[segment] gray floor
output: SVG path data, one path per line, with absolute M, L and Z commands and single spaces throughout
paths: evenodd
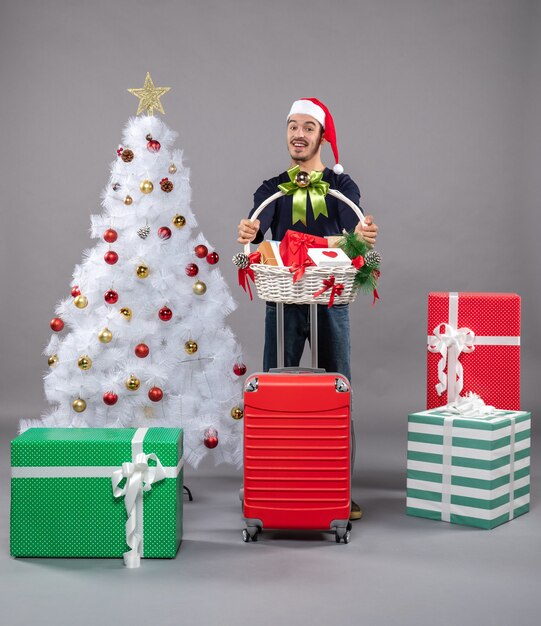
M 350 545 L 336 544 L 330 535 L 265 533 L 258 543 L 243 544 L 240 536 L 239 475 L 214 476 L 189 473 L 188 481 L 196 500 L 185 504 L 185 537 L 176 560 L 145 560 L 139 570 L 125 570 L 120 560 L 10 559 L 9 550 L 9 442 L 16 430 L 5 426 L 0 431 L 1 512 L 0 525 L 0 623 L 12 626 L 42 624 L 68 625 L 181 624 L 274 625 L 307 624 L 314 626 L 335 624 L 398 625 L 532 625 L 541 623 L 540 550 L 541 510 L 538 505 L 539 453 L 534 453 L 532 507 L 530 513 L 490 532 L 408 517 L 404 513 L 404 452 L 402 443 L 378 441 L 375 434 L 358 462 L 355 495 L 365 510 L 365 519 L 355 522 Z

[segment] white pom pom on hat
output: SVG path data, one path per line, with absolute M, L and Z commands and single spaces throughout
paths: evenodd
M 335 174 L 342 174 L 344 170 L 343 166 L 339 162 L 339 158 L 334 121 L 328 109 L 322 102 L 315 98 L 302 98 L 294 102 L 288 115 L 288 120 L 292 114 L 298 113 L 312 116 L 324 127 L 324 137 L 330 144 L 336 163 L 332 168 Z

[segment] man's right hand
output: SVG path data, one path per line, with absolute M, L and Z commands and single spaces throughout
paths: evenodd
M 245 244 L 249 243 L 253 241 L 257 235 L 260 227 L 260 221 L 257 219 L 252 222 L 251 220 L 247 219 L 242 219 L 238 226 L 238 232 L 239 236 L 237 240 L 238 243 Z

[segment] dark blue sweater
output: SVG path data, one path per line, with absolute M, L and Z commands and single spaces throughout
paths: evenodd
M 273 240 L 282 240 L 287 229 L 323 237 L 341 234 L 344 229 L 350 231 L 354 229 L 359 220 L 351 208 L 343 202 L 328 194 L 325 198 L 328 213 L 328 217 L 321 215 L 314 221 L 310 198 L 308 193 L 307 202 L 306 226 L 299 221 L 293 226 L 292 221 L 292 196 L 284 196 L 279 198 L 266 207 L 260 215 L 260 231 L 253 243 L 257 244 L 263 240 L 265 232 L 270 228 Z M 345 173 L 337 175 L 330 168 L 325 168 L 322 179 L 330 184 L 330 188 L 339 191 L 359 206 L 360 192 L 355 182 Z M 290 181 L 287 171 L 264 182 L 254 194 L 254 206 L 249 215 L 250 218 L 255 210 L 265 200 L 278 191 L 278 185 Z

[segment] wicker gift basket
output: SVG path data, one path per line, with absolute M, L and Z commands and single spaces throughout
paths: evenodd
M 280 267 L 254 263 L 249 265 L 254 275 L 254 280 L 259 297 L 267 301 L 297 304 L 328 304 L 332 292 L 334 304 L 345 304 L 355 301 L 358 289 L 354 284 L 357 269 L 353 266 L 330 266 L 322 267 L 310 266 L 306 268 L 302 277 L 294 283 L 292 270 L 288 267 Z M 329 188 L 327 193 L 341 200 L 353 210 L 360 220 L 364 222 L 364 216 L 360 208 L 348 198 L 338 191 Z M 267 199 L 256 209 L 251 218 L 254 221 L 268 205 L 285 194 L 279 190 Z M 245 244 L 244 251 L 246 255 L 250 255 L 250 244 Z

